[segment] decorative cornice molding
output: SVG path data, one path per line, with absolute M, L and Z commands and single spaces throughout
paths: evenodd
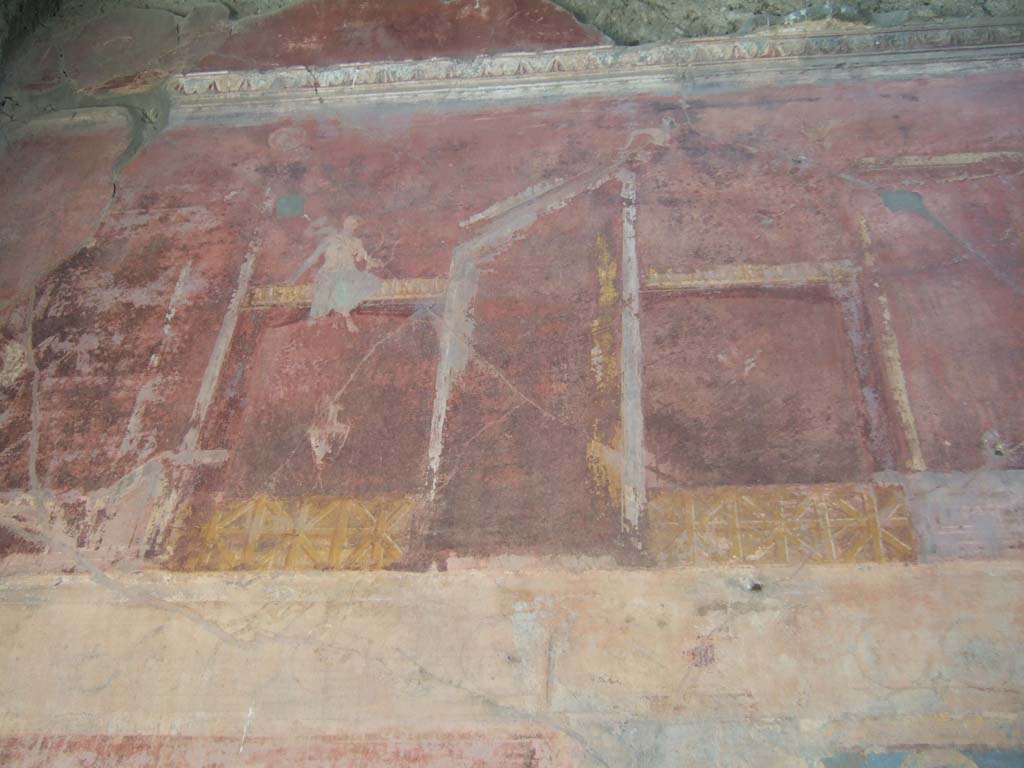
M 174 106 L 188 111 L 229 106 L 229 111 L 262 112 L 273 103 L 322 105 L 336 101 L 413 101 L 425 98 L 503 98 L 547 92 L 594 93 L 613 89 L 642 90 L 701 76 L 748 76 L 752 68 L 812 70 L 842 66 L 862 69 L 897 62 L 961 63 L 1021 58 L 1024 53 L 1024 17 L 892 28 L 867 27 L 807 33 L 765 33 L 739 37 L 693 39 L 634 47 L 605 46 L 522 53 L 484 55 L 469 59 L 440 58 L 339 64 L 325 67 L 291 67 L 260 71 L 219 71 L 190 73 L 171 77 L 168 84 Z

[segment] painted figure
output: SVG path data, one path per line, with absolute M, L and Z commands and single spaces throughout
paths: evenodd
M 291 279 L 294 284 L 305 272 L 322 259 L 322 263 L 313 282 L 313 295 L 310 317 L 315 319 L 337 312 L 345 318 L 349 332 L 359 331 L 350 315 L 360 304 L 378 293 L 383 282 L 369 270 L 383 266 L 379 261 L 368 254 L 360 238 L 354 235 L 360 220 L 355 216 L 347 216 L 341 230 L 321 218 L 311 224 L 306 235 L 317 237 L 318 243 L 316 248 Z M 359 262 L 363 262 L 364 268 L 360 268 Z

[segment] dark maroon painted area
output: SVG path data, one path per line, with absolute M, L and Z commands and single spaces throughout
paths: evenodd
M 55 117 L 13 134 L 14 141 L 0 157 L 0 168 L 5 182 L 0 186 L 0 235 L 5 257 L 0 260 L 0 304 L 7 305 L 22 299 L 37 281 L 91 238 L 112 193 L 112 167 L 130 141 L 128 122 L 118 110 L 92 112 L 84 109 L 80 114 L 67 120 Z M 55 198 L 63 201 L 59 211 L 52 208 Z
M 1024 221 L 1018 201 L 1024 191 L 1019 174 L 1007 175 L 1005 169 L 981 167 L 966 174 L 980 178 L 950 181 L 950 172 L 925 172 L 911 185 L 892 173 L 879 177 L 880 193 L 858 192 L 854 203 L 872 223 L 877 257 L 877 275 L 890 293 L 892 319 L 901 350 L 909 393 L 914 406 L 925 463 L 936 470 L 998 469 L 1024 466 L 1024 454 L 1016 450 L 999 456 L 996 444 L 1012 447 L 1021 441 L 1012 437 L 1024 433 L 1024 338 L 1020 331 L 1024 324 L 1024 261 L 1020 244 Z M 888 209 L 880 192 L 892 190 L 917 194 L 927 216 L 918 212 Z
M 225 378 L 234 384 L 223 405 L 236 408 L 240 420 L 222 437 L 214 431 L 207 435 L 207 443 L 235 446 L 220 491 L 238 499 L 262 492 L 286 496 L 318 494 L 363 498 L 386 493 L 415 494 L 421 490 L 426 476 L 425 460 L 437 353 L 437 336 L 430 315 L 358 314 L 358 332 L 349 332 L 340 316 L 314 321 L 302 315 L 275 326 L 273 317 L 268 317 L 243 365 L 228 367 Z M 351 428 L 331 443 L 333 447 L 317 461 L 311 445 L 310 430 L 335 426 Z
M 230 173 L 215 179 L 199 147 L 172 172 L 159 162 L 171 148 L 154 146 L 143 162 L 132 166 L 121 179 L 121 190 L 89 245 L 78 251 L 41 282 L 36 292 L 33 346 L 40 375 L 40 399 L 48 405 L 42 410 L 38 470 L 41 481 L 52 489 L 97 489 L 118 480 L 143 458 L 177 447 L 191 410 L 190 402 L 213 344 L 213 336 L 233 287 L 239 249 L 258 216 L 259 198 L 250 194 L 253 185 Z M 169 307 L 185 305 L 189 308 L 168 321 Z
M 12 341 L 22 347 L 30 325 L 25 303 L 32 294 L 47 291 L 36 284 L 70 254 L 82 247 L 93 235 L 112 192 L 111 167 L 128 143 L 127 125 L 116 113 L 111 119 L 94 121 L 83 115 L 81 119 L 44 124 L 22 134 L 0 157 L 0 164 L 5 182 L 0 187 L 0 268 L 0 340 L 5 346 Z M 27 485 L 31 398 L 31 369 L 27 365 L 0 385 L 4 417 L 0 422 L 0 484 L 7 488 Z M 63 201 L 58 211 L 52 202 L 59 198 Z
M 867 419 L 858 387 L 852 345 L 838 305 L 822 290 L 767 290 L 688 294 L 648 294 L 643 305 L 644 387 L 646 446 L 652 460 L 650 483 L 665 486 L 835 482 L 857 478 L 874 469 L 867 439 Z
M 367 3 L 354 0 L 312 0 L 265 18 L 247 19 L 219 50 L 199 62 L 202 69 L 241 69 L 299 65 L 320 65 L 342 62 L 472 55 L 487 52 L 557 48 L 599 44 L 602 37 L 597 31 L 579 24 L 568 12 L 544 0 L 457 0 L 448 3 L 437 0 L 395 0 L 385 3 Z
M 594 485 L 588 462 L 588 443 L 614 429 L 618 419 L 620 383 L 613 379 L 606 394 L 599 391 L 593 364 L 593 327 L 599 316 L 598 254 L 602 241 L 617 261 L 621 213 L 617 185 L 611 182 L 534 226 L 530 238 L 503 251 L 484 269 L 475 306 L 471 360 L 449 399 L 450 417 L 445 436 L 445 454 L 440 466 L 437 509 L 429 524 L 427 549 L 436 557 L 444 553 L 482 555 L 521 551 L 552 553 L 600 552 L 612 549 L 619 525 L 618 501 Z
M 644 272 L 672 270 L 686 272 L 736 264 L 780 264 L 827 261 L 856 257 L 858 242 L 855 229 L 850 228 L 841 208 L 842 190 L 834 177 L 809 157 L 753 134 L 762 130 L 760 114 L 749 135 L 723 142 L 714 131 L 704 131 L 701 111 L 686 108 L 696 122 L 692 130 L 684 130 L 679 150 L 643 170 L 638 189 L 641 212 L 638 218 L 638 238 L 657 242 L 665 247 L 642 249 L 639 255 Z

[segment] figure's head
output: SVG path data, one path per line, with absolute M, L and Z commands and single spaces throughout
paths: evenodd
M 353 215 L 350 215 L 345 218 L 343 222 L 343 226 L 344 230 L 351 233 L 358 227 L 361 222 L 357 216 Z
M 306 232 L 306 237 L 320 237 L 324 234 L 334 229 L 327 217 L 323 216 L 311 222 L 308 226 Z

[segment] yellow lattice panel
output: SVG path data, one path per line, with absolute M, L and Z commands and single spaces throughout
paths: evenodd
M 448 281 L 444 278 L 407 278 L 382 280 L 378 293 L 366 300 L 366 304 L 407 304 L 436 299 L 444 295 Z M 276 307 L 307 307 L 311 305 L 313 297 L 313 284 L 298 284 L 296 285 L 270 285 L 258 286 L 251 289 L 247 298 L 246 306 L 251 309 L 260 309 Z
M 358 569 L 382 569 L 399 562 L 407 553 L 415 498 L 399 496 L 381 496 L 365 499 L 313 496 L 286 498 L 258 495 L 247 499 L 226 501 L 216 507 L 201 531 L 199 553 L 189 562 L 192 570 L 222 570 L 245 569 L 268 570 Z
M 650 552 L 664 564 L 710 564 L 715 563 L 760 564 L 835 563 L 910 561 L 916 559 L 912 528 L 902 487 L 868 484 L 827 484 L 815 485 L 731 486 L 667 490 L 652 494 L 648 507 Z

